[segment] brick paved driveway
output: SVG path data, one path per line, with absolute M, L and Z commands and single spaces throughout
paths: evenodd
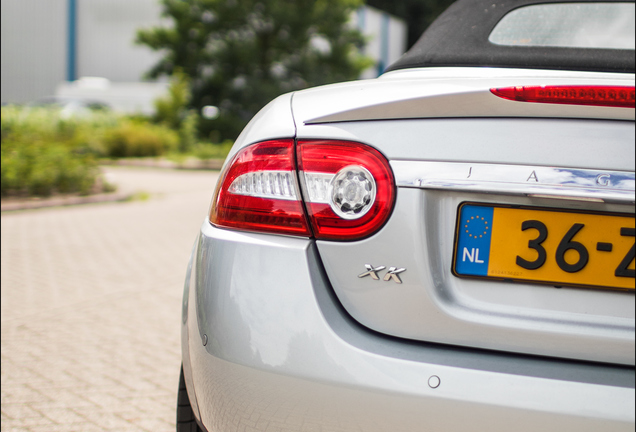
M 190 251 L 200 224 L 204 219 L 218 174 L 214 172 L 179 171 L 133 168 L 106 168 L 107 177 L 124 191 L 141 190 L 150 194 L 149 200 L 4 213 L 1 217 L 1 431 L 123 431 L 174 431 L 176 394 L 180 361 L 179 319 L 183 280 Z

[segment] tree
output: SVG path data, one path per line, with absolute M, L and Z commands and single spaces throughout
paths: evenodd
M 392 14 L 401 18 L 407 22 L 408 30 L 408 47 L 411 47 L 417 40 L 428 26 L 446 9 L 456 0 L 367 0 L 367 4 Z
M 348 23 L 352 12 L 361 5 L 361 0 L 161 0 L 164 16 L 172 18 L 173 26 L 144 29 L 137 31 L 137 42 L 166 53 L 147 75 L 152 78 L 173 74 L 179 68 L 189 77 L 191 96 L 190 107 L 200 109 L 208 104 L 220 107 L 220 116 L 214 120 L 202 120 L 200 125 L 205 132 L 215 131 L 222 138 L 234 138 L 252 116 L 269 101 L 283 93 L 312 86 L 353 79 L 370 63 L 357 53 L 364 42 L 360 33 Z

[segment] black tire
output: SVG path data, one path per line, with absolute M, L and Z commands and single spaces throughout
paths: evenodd
M 177 404 L 176 427 L 176 432 L 203 432 L 197 423 L 188 397 L 183 371 L 183 367 L 181 367 L 178 392 Z

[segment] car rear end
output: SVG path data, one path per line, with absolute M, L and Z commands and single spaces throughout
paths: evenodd
M 499 98 L 489 89 L 534 85 L 538 79 L 523 71 L 490 71 L 478 81 L 479 71 L 466 71 L 466 91 L 457 76 L 451 79 L 458 91 L 438 94 L 449 71 L 426 70 L 409 82 L 410 98 L 404 103 L 428 106 L 427 98 L 435 99 L 434 109 L 450 110 L 463 95 L 479 101 L 484 117 L 406 118 L 324 121 L 314 114 L 320 105 L 314 92 L 328 92 L 324 100 L 343 108 L 354 92 L 385 92 L 400 71 L 372 83 L 358 83 L 283 96 L 257 117 L 243 142 L 230 156 L 211 209 L 211 220 L 203 223 L 186 291 L 184 338 L 198 411 L 209 430 L 237 430 L 246 426 L 274 425 L 274 430 L 417 430 L 426 428 L 458 431 L 470 426 L 477 430 L 626 430 L 634 426 L 634 339 L 633 256 L 626 266 L 628 277 L 614 275 L 633 249 L 634 211 L 634 143 L 633 109 L 575 106 L 576 115 L 568 116 L 569 105 L 549 107 L 563 110 L 559 118 L 497 116 L 487 112 L 488 106 L 511 105 L 510 111 L 536 105 Z M 550 237 L 539 245 L 547 251 L 544 266 L 551 266 L 545 279 L 509 274 L 525 270 L 513 261 L 486 275 L 462 270 L 459 265 L 498 258 L 460 236 L 467 223 L 472 234 L 483 235 L 487 225 L 479 219 L 481 232 L 470 226 L 481 209 L 491 213 L 489 229 L 505 241 L 499 252 L 536 263 L 539 253 L 528 244 L 541 233 L 537 228 L 521 228 L 526 219 L 545 225 Z M 340 218 L 319 191 L 321 180 L 331 184 L 340 171 L 352 173 L 367 191 L 360 166 L 375 180 L 375 195 L 389 207 L 372 209 L 357 219 Z M 622 77 L 563 73 L 539 79 L 545 83 L 629 87 L 634 82 Z M 556 258 L 560 244 L 566 263 L 574 265 L 582 259 L 574 244 L 583 244 L 589 259 L 583 270 L 562 271 Z M 293 173 L 287 180 L 295 198 L 276 196 L 283 173 Z M 370 222 L 369 229 L 354 225 L 372 214 L 382 223 Z M 265 174 L 274 179 L 268 187 L 251 186 Z M 244 202 L 220 203 L 224 195 Z M 576 224 L 587 226 L 566 238 Z M 612 244 L 612 251 L 603 251 L 603 244 Z
M 375 80 L 347 83 L 283 95 L 261 111 L 242 134 L 228 157 L 193 252 L 185 287 L 182 334 L 184 375 L 194 415 L 207 430 L 374 431 L 460 430 L 517 431 L 625 431 L 634 429 L 634 189 L 634 72 L 472 67 L 458 67 L 399 68 Z

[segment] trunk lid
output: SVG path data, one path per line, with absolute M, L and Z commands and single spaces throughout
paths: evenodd
M 353 319 L 378 332 L 409 339 L 523 353 L 634 365 L 634 306 L 633 277 L 628 279 L 632 290 L 597 289 L 507 280 L 504 276 L 489 279 L 462 274 L 455 261 L 482 261 L 470 247 L 462 256 L 458 229 L 462 206 L 495 207 L 500 220 L 512 220 L 508 212 L 531 211 L 529 218 L 546 224 L 551 231 L 546 262 L 555 261 L 555 244 L 565 244 L 562 249 L 583 238 L 574 233 L 568 243 L 562 228 L 580 222 L 598 232 L 598 226 L 613 223 L 633 229 L 634 199 L 634 109 L 522 103 L 497 98 L 488 91 L 494 87 L 547 84 L 634 85 L 633 75 L 507 70 L 464 70 L 446 69 L 396 72 L 380 79 L 294 93 L 292 104 L 298 139 L 334 139 L 358 141 L 372 146 L 388 157 L 398 185 L 396 204 L 390 219 L 380 231 L 365 240 L 349 242 L 317 241 L 319 253 L 336 294 Z M 590 261 L 611 255 L 617 269 L 633 245 L 633 236 L 616 234 L 604 239 L 594 234 L 584 240 Z M 571 262 L 578 258 L 571 250 L 562 254 Z M 532 251 L 523 257 L 536 262 Z M 612 242 L 613 252 L 602 251 Z M 633 272 L 633 259 L 625 267 Z M 504 223 L 495 221 L 497 231 Z M 588 222 L 591 214 L 599 219 Z

